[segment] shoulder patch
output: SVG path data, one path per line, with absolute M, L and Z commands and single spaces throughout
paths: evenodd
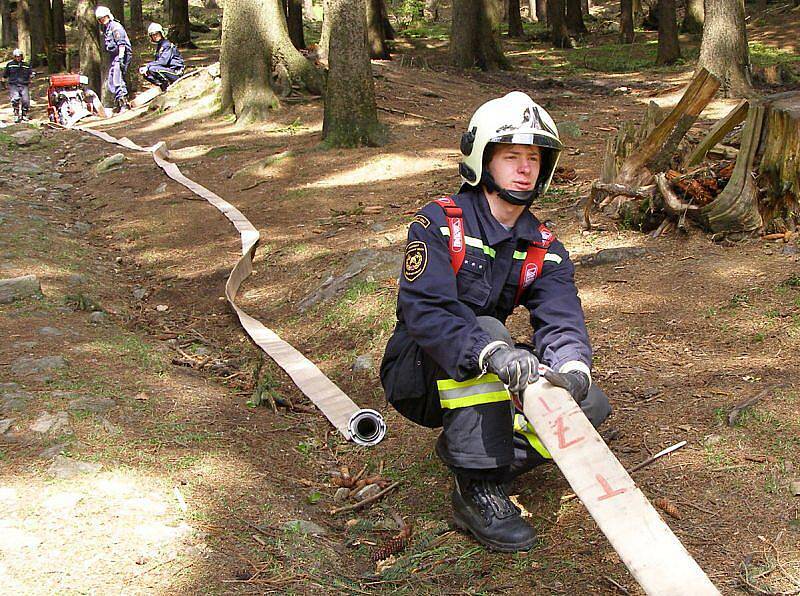
M 427 247 L 425 242 L 419 241 L 412 241 L 407 245 L 405 257 L 404 261 L 403 274 L 407 281 L 412 282 L 420 276 L 424 271 L 427 265 Z
M 412 224 L 415 223 L 422 225 L 422 227 L 427 229 L 431 223 L 429 219 L 425 215 L 421 214 L 417 214 L 412 220 Z
M 116 29 L 113 33 L 113 36 L 115 40 L 119 40 L 121 37 L 121 32 L 117 30 Z

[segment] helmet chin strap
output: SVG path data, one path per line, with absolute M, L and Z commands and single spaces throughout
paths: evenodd
M 490 173 L 483 171 L 481 178 L 481 182 L 489 191 L 498 193 L 499 197 L 510 204 L 530 207 L 538 194 L 536 189 L 528 191 L 511 191 L 503 188 L 498 185 Z

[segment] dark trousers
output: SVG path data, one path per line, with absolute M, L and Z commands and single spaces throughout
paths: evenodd
M 165 66 L 155 65 L 148 65 L 147 70 L 143 76 L 148 81 L 160 87 L 164 90 L 184 74 L 182 70 L 175 70 Z

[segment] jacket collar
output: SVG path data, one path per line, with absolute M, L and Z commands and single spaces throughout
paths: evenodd
M 507 230 L 495 218 L 492 214 L 486 197 L 481 189 L 471 189 L 472 203 L 479 218 L 486 234 L 486 239 L 489 245 L 493 246 L 511 239 L 520 239 L 530 242 L 538 242 L 542 240 L 539 230 L 539 222 L 529 209 L 524 209 L 512 230 Z

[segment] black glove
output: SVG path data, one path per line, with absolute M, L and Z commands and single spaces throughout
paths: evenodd
M 534 354 L 522 349 L 512 348 L 506 344 L 498 344 L 485 358 L 485 364 L 486 370 L 495 373 L 511 392 L 520 393 L 531 383 L 535 382 L 539 378 L 538 369 L 539 362 Z
M 575 370 L 564 373 L 560 373 L 548 368 L 544 373 L 544 378 L 553 385 L 567 390 L 574 400 L 579 404 L 586 398 L 590 384 L 590 379 L 585 373 Z

